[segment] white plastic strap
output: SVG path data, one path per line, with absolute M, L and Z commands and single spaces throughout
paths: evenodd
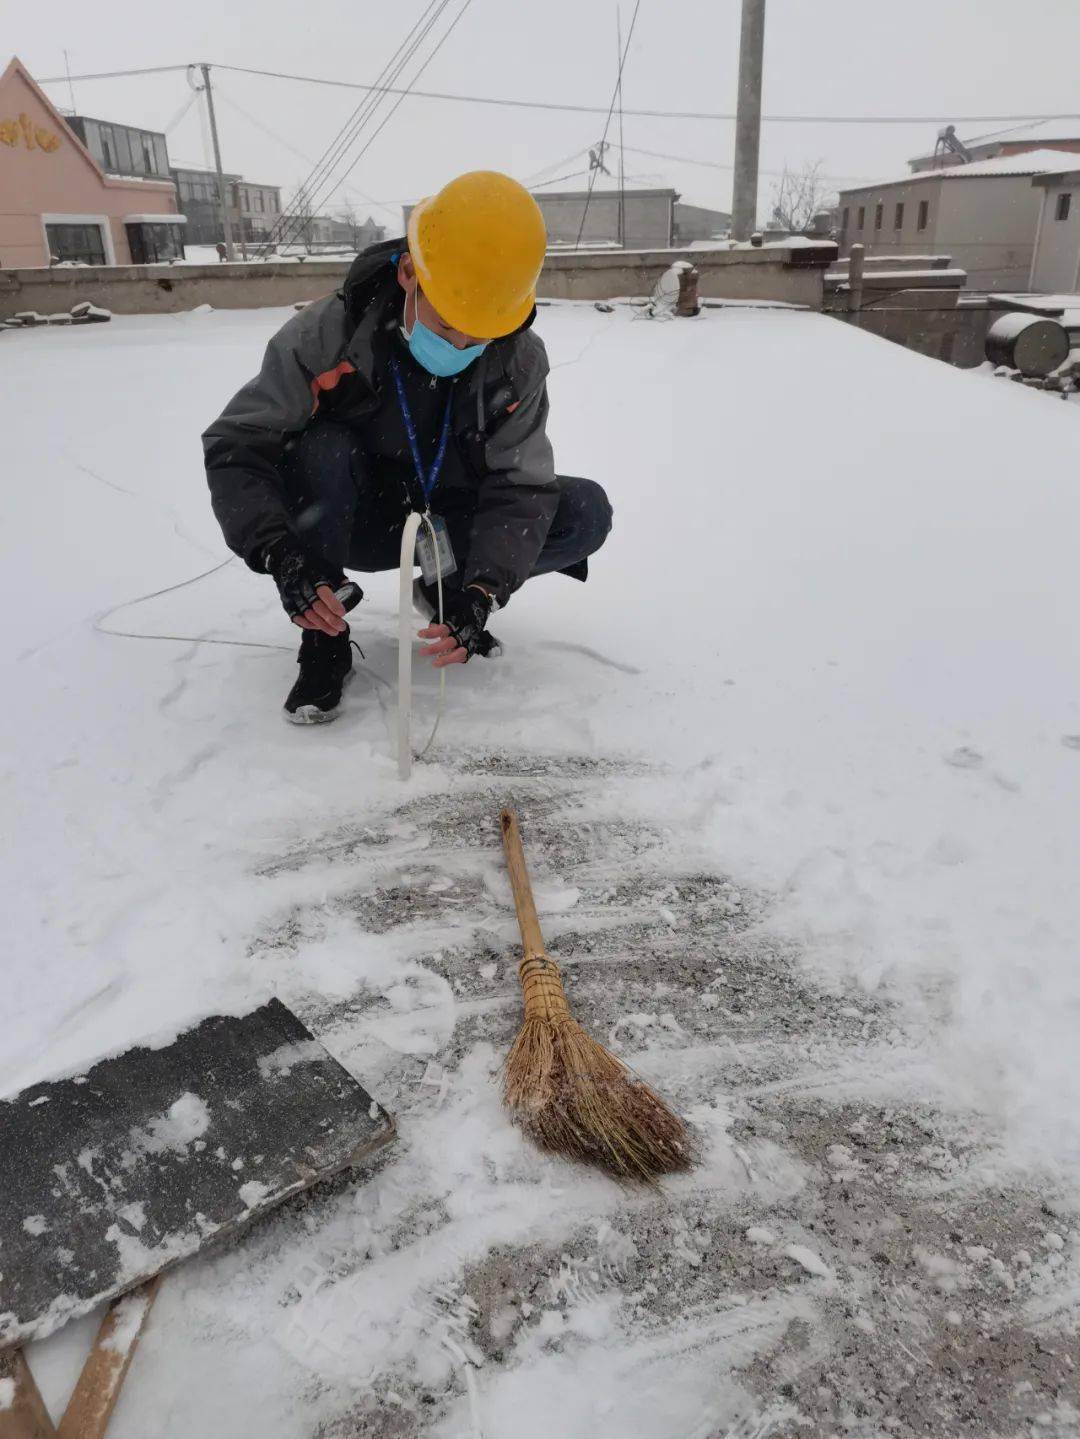
M 426 524 L 435 554 L 439 623 L 443 623 L 443 597 L 441 565 L 435 531 L 428 516 L 414 511 L 408 515 L 403 529 L 400 556 L 399 617 L 398 738 L 398 759 L 399 779 L 410 779 L 413 757 L 411 739 L 413 611 L 413 574 L 417 536 L 421 523 Z M 443 712 L 445 691 L 445 667 L 439 669 L 439 694 L 435 722 L 428 740 L 415 758 L 422 758 L 429 750 L 437 733 Z

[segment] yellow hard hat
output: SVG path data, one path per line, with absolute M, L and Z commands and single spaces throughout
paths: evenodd
M 434 196 L 422 200 L 412 211 L 408 223 L 409 250 L 422 290 L 447 325 L 479 339 L 494 339 L 510 334 L 528 318 L 535 301 L 535 288 L 543 263 L 546 246 L 546 230 L 541 210 L 529 192 L 514 179 L 494 171 L 474 171 L 455 178 Z

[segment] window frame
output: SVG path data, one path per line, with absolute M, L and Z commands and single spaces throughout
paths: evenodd
M 1056 194 L 1055 213 L 1055 222 L 1069 222 L 1072 206 L 1072 191 L 1061 191 Z
M 884 210 L 884 202 L 876 202 L 874 218 L 874 230 L 876 234 L 883 230 Z
M 905 215 L 905 201 L 899 201 L 895 202 L 893 230 L 897 232 L 902 232 Z
M 930 203 L 928 199 L 923 199 L 918 202 L 917 223 L 917 232 L 923 232 L 928 228 Z
M 97 226 L 101 233 L 106 267 L 116 266 L 115 252 L 109 216 L 101 214 L 71 213 L 42 213 L 40 219 L 46 264 L 51 265 L 52 249 L 48 232 L 49 226 Z
M 858 220 L 857 229 L 859 233 L 863 233 L 865 229 L 866 211 L 867 207 L 864 205 L 859 205 L 857 219 Z

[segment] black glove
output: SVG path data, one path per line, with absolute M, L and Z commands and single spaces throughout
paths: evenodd
M 264 557 L 265 568 L 276 582 L 284 609 L 292 620 L 306 613 L 318 600 L 317 587 L 325 585 L 336 592 L 348 584 L 344 572 L 328 564 L 292 536 L 284 536 L 268 547 Z M 357 594 L 345 608 L 351 608 L 363 596 L 358 586 L 352 585 Z
M 477 655 L 485 657 L 498 647 L 498 642 L 485 628 L 493 607 L 493 599 L 482 590 L 472 587 L 461 589 L 443 589 L 443 621 L 449 628 L 451 635 L 466 652 L 468 658 Z M 434 617 L 431 623 L 438 623 L 437 596 L 433 596 Z

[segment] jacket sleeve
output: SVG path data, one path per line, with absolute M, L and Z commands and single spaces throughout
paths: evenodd
M 485 457 L 486 474 L 481 486 L 462 583 L 478 583 L 493 591 L 499 605 L 505 605 L 510 595 L 527 580 L 540 554 L 556 512 L 559 496 L 552 449 L 546 430 L 549 407 L 546 387 L 547 359 L 541 340 L 529 333 L 530 351 L 519 402 L 486 443 Z
M 213 510 L 229 547 L 258 572 L 264 572 L 263 557 L 268 545 L 288 532 L 295 532 L 286 504 L 281 472 L 286 441 L 305 427 L 315 407 L 317 378 L 332 373 L 344 347 L 344 303 L 336 293 L 305 308 L 274 335 L 267 346 L 260 373 L 240 390 L 203 435 L 205 463 Z

